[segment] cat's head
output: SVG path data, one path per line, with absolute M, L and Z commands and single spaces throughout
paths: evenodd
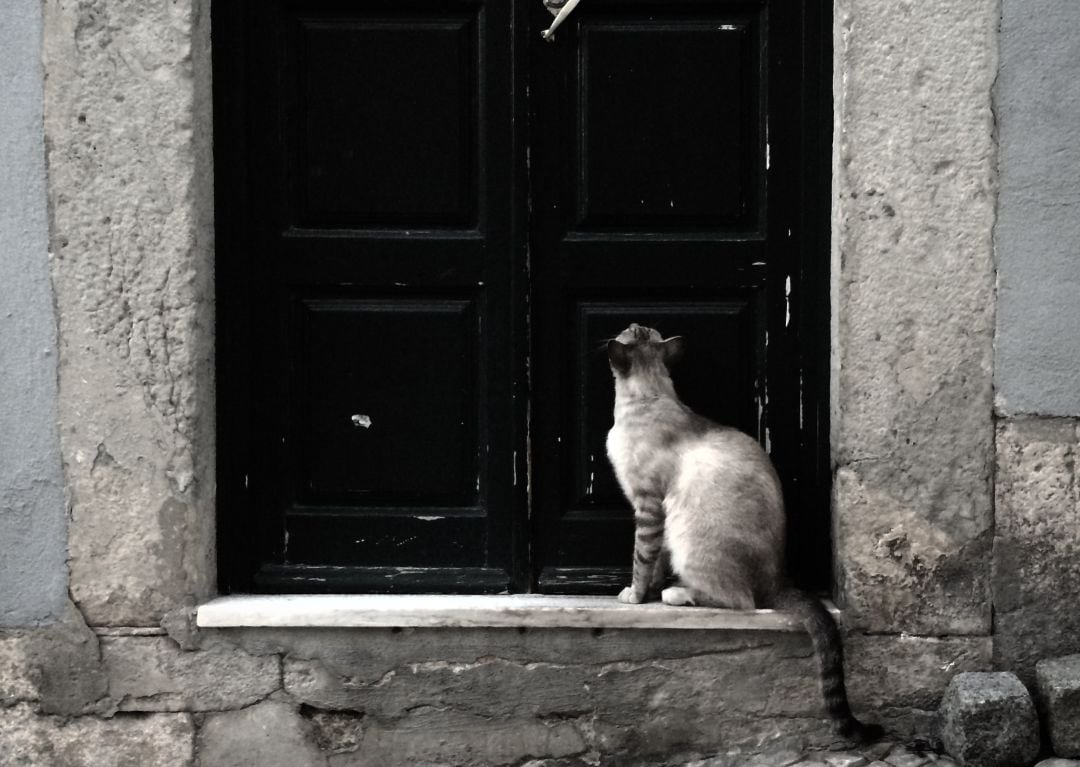
M 684 348 L 684 341 L 680 335 L 664 339 L 657 330 L 633 323 L 616 337 L 608 341 L 608 358 L 613 373 L 617 376 L 627 376 L 636 372 L 643 373 L 661 367 L 666 371 L 681 358 Z

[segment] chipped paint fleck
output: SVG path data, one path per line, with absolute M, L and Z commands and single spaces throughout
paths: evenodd
M 790 275 L 785 278 L 785 327 L 790 326 L 791 314 L 790 300 L 792 288 L 791 276 Z

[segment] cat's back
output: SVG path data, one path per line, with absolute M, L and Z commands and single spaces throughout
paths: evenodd
M 674 505 L 691 504 L 697 508 L 710 507 L 724 509 L 731 507 L 752 511 L 755 516 L 774 516 L 782 514 L 782 493 L 779 479 L 768 456 L 757 441 L 745 433 L 733 428 L 708 423 L 688 433 L 677 445 L 676 470 L 670 492 L 670 502 Z

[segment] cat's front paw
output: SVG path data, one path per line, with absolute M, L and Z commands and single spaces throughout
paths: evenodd
M 634 604 L 642 603 L 644 595 L 637 593 L 631 585 L 623 589 L 618 596 L 618 600 L 623 603 Z
M 695 603 L 689 590 L 683 587 L 673 586 L 663 590 L 661 596 L 662 601 L 666 604 L 675 606 L 690 605 L 694 605 Z

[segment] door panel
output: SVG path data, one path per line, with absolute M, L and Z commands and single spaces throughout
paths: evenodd
M 431 590 L 441 579 L 451 591 L 522 589 L 525 564 L 515 533 L 524 485 L 524 397 L 516 399 L 524 368 L 521 276 L 524 252 L 512 234 L 515 212 L 514 95 L 510 4 L 477 0 L 404 0 L 364 2 L 278 0 L 244 5 L 215 17 L 215 33 L 245 40 L 242 63 L 226 73 L 247 99 L 231 146 L 242 147 L 247 162 L 234 180 L 246 189 L 246 204 L 236 238 L 219 247 L 223 322 L 243 314 L 247 334 L 225 337 L 218 361 L 237 353 L 248 358 L 244 369 L 218 368 L 246 414 L 230 423 L 246 435 L 249 461 L 229 489 L 248 514 L 232 532 L 234 546 L 248 534 L 257 538 L 247 566 L 233 571 L 233 588 L 326 590 Z
M 531 86 L 534 100 L 532 268 L 534 517 L 538 544 L 535 565 L 542 591 L 615 591 L 627 581 L 632 549 L 633 517 L 612 476 L 603 444 L 612 422 L 613 387 L 603 351 L 605 342 L 633 321 L 688 338 L 688 354 L 673 373 L 677 390 L 699 412 L 744 430 L 777 447 L 769 426 L 794 399 L 779 391 L 797 389 L 797 379 L 773 375 L 768 360 L 788 352 L 792 336 L 782 312 L 797 251 L 787 230 L 796 228 L 795 211 L 773 180 L 795 171 L 787 153 L 776 163 L 766 138 L 796 136 L 798 106 L 777 83 L 779 66 L 766 55 L 770 46 L 792 45 L 783 30 L 798 28 L 798 3 L 595 0 L 578 8 L 554 46 L 535 43 Z
M 299 11 L 295 19 L 295 111 L 285 111 L 292 125 L 299 224 L 303 225 L 412 227 L 423 225 L 475 227 L 478 142 L 479 71 L 478 6 L 430 14 L 405 4 L 393 10 L 359 7 L 348 14 Z
M 579 214 L 574 228 L 616 228 L 626 231 L 693 228 L 755 229 L 761 191 L 763 142 L 759 136 L 760 14 L 724 13 L 722 6 L 688 17 L 668 12 L 661 18 L 619 6 L 581 16 L 578 41 L 575 133 L 579 136 L 576 193 Z M 639 130 L 647 120 L 649 130 Z
M 362 504 L 474 506 L 477 502 L 479 427 L 481 403 L 477 388 L 485 373 L 477 368 L 479 329 L 472 300 L 422 300 L 398 298 L 373 300 L 331 299 L 303 301 L 297 352 L 302 390 L 299 394 L 297 432 L 304 439 L 298 452 L 302 468 L 297 497 L 303 503 L 346 501 Z

